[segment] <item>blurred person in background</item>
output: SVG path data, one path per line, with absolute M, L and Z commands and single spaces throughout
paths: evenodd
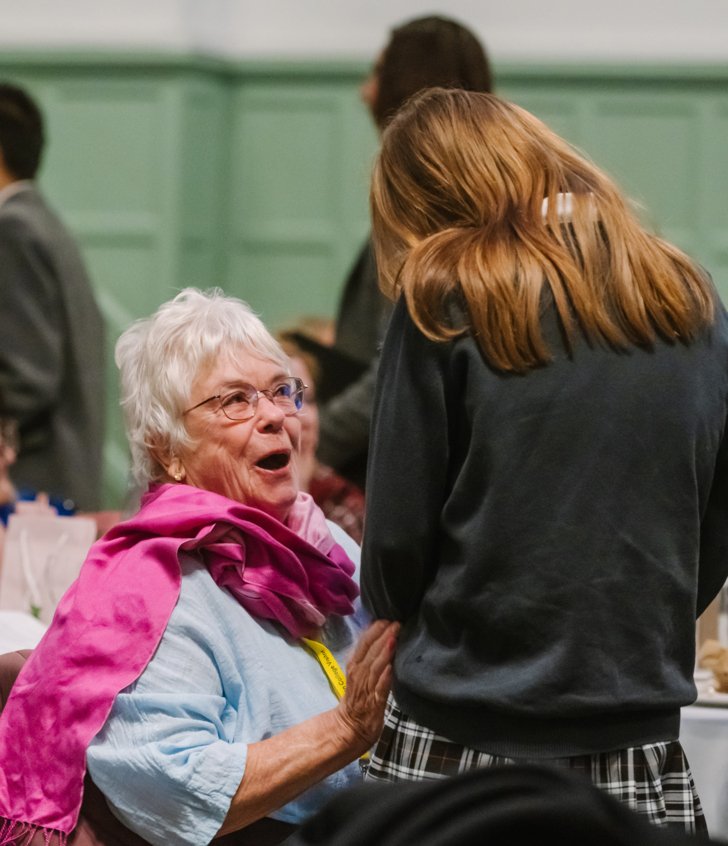
M 392 307 L 379 290 L 376 263 L 371 243 L 368 237 L 345 282 L 336 320 L 335 347 L 347 356 L 359 362 L 362 373 L 334 397 L 328 398 L 320 407 L 320 440 L 318 454 L 323 464 L 329 466 L 364 490 L 372 408 L 379 352 Z M 380 133 L 397 111 L 411 96 L 426 88 L 440 86 L 487 92 L 492 90 L 492 73 L 486 50 L 472 31 L 459 22 L 436 14 L 406 21 L 393 29 L 369 76 L 361 86 L 361 96 Z
M 9 515 L 13 512 L 16 499 L 15 487 L 12 481 L 10 469 L 17 457 L 17 426 L 14 420 L 7 418 L 0 418 L 0 524 L 6 525 Z
M 15 85 L 0 82 L 0 303 L 0 415 L 18 421 L 19 445 L 13 476 L 17 489 L 46 493 L 61 505 L 63 511 L 94 510 L 100 508 L 104 404 L 104 326 L 81 255 L 71 234 L 46 202 L 35 184 L 45 142 L 42 113 L 28 93 Z
M 61 506 L 51 503 L 46 493 L 17 489 L 12 478 L 12 469 L 18 458 L 18 427 L 15 420 L 8 418 L 0 418 L 0 527 L 7 526 L 10 517 L 13 513 L 40 514 L 53 516 L 66 513 Z M 116 521 L 116 512 L 102 512 L 108 516 L 109 524 Z M 106 529 L 99 526 L 99 533 Z M 91 515 L 95 517 L 102 515 Z
M 374 240 L 382 285 L 397 300 L 380 361 L 370 459 L 362 574 L 364 604 L 377 617 L 402 622 L 392 694 L 369 774 L 379 780 L 433 780 L 462 770 L 535 760 L 575 769 L 655 823 L 693 832 L 706 829 L 703 812 L 679 737 L 681 708 L 695 701 L 695 622 L 728 577 L 728 317 L 708 275 L 679 250 L 645 230 L 613 182 L 531 114 L 490 94 L 434 89 L 414 98 L 387 126 L 373 174 L 371 198 Z
M 301 414 L 301 443 L 299 464 L 301 489 L 309 493 L 328 519 L 340 526 L 360 545 L 362 540 L 365 508 L 364 493 L 359 487 L 319 461 L 317 454 L 319 439 L 319 407 L 317 401 L 318 364 L 314 356 L 300 347 L 296 339 L 300 336 L 300 330 L 295 330 L 279 332 L 278 338 L 284 350 L 290 356 L 292 373 L 304 382 L 305 407 Z

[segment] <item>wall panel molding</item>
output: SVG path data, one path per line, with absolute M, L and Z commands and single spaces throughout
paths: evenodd
M 367 182 L 377 143 L 376 132 L 358 97 L 358 88 L 370 65 L 364 61 L 232 60 L 164 52 L 0 50 L 0 77 L 28 86 L 46 112 L 49 142 L 41 185 L 77 236 L 88 261 L 108 328 L 109 427 L 106 454 L 106 496 L 109 507 L 123 503 L 127 488 L 125 444 L 119 411 L 112 351 L 118 334 L 135 318 L 147 314 L 185 285 L 218 286 L 249 301 L 273 329 L 302 314 L 334 314 L 346 271 L 368 229 Z M 497 91 L 535 113 L 618 179 L 625 191 L 642 205 L 644 219 L 706 265 L 727 300 L 728 296 L 728 64 L 508 63 L 495 64 Z

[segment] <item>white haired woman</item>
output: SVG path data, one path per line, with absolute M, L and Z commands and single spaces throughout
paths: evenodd
M 354 644 L 362 624 L 357 612 L 356 547 L 340 529 L 328 523 L 308 495 L 299 493 L 297 467 L 303 383 L 290 375 L 288 359 L 257 317 L 239 300 L 189 288 L 123 333 L 115 349 L 135 476 L 150 485 L 137 514 L 113 529 L 92 548 L 78 579 L 61 602 L 47 636 L 24 667 L 0 720 L 0 771 L 14 776 L 0 779 L 0 843 L 12 843 L 36 828 L 63 844 L 77 822 L 85 765 L 118 819 L 152 844 L 204 844 L 221 835 L 241 831 L 241 842 L 278 842 L 336 790 L 360 780 L 358 761 L 379 735 L 397 626 L 375 621 Z M 352 650 L 346 681 L 338 666 Z

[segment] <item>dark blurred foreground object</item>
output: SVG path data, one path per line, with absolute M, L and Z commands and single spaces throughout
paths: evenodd
M 546 837 L 562 846 L 682 846 L 721 842 L 650 824 L 646 819 L 574 772 L 538 765 L 515 765 L 501 768 L 476 770 L 451 778 L 436 781 L 409 783 L 370 783 L 344 793 L 330 802 L 285 843 L 290 846 L 403 846 L 410 843 L 419 846 L 465 846 L 479 844 L 511 846 L 540 842 Z

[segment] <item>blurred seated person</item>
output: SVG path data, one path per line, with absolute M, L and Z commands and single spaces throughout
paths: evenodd
M 187 288 L 152 315 L 126 329 L 116 345 L 122 400 L 136 480 L 150 484 L 136 515 L 114 527 L 92 548 L 78 578 L 61 601 L 48 634 L 23 667 L 0 719 L 0 771 L 15 777 L 0 780 L 0 826 L 7 843 L 38 831 L 50 844 L 64 843 L 78 821 L 85 767 L 119 821 L 150 844 L 202 844 L 239 831 L 243 843 L 278 843 L 338 790 L 361 781 L 359 762 L 381 732 L 397 626 L 380 620 L 365 628 L 358 601 L 356 546 L 298 487 L 303 386 L 279 345 L 244 302 Z M 351 654 L 347 680 L 337 667 Z
M 320 373 L 316 358 L 302 349 L 296 339 L 297 333 L 294 329 L 279 333 L 279 339 L 284 350 L 289 355 L 293 375 L 299 377 L 304 383 L 305 408 L 301 415 L 300 483 L 301 489 L 309 493 L 328 519 L 342 527 L 358 544 L 362 542 L 365 505 L 364 493 L 359 487 L 319 461 L 316 454 L 319 440 L 319 413 L 317 401 L 317 388 Z
M 37 492 L 28 488 L 17 488 L 13 482 L 11 467 L 16 461 L 19 445 L 17 421 L 7 418 L 0 418 L 0 525 L 6 526 L 10 515 L 14 513 L 59 515 L 66 516 L 72 515 L 75 511 L 73 502 L 63 498 L 50 497 L 44 492 Z M 120 511 L 106 510 L 87 514 L 95 520 L 99 537 L 120 519 Z
M 15 490 L 8 470 L 15 460 L 17 445 L 17 429 L 13 421 L 0 417 L 0 566 L 2 562 L 5 528 L 9 514 L 12 513 L 15 500 Z
M 0 417 L 0 525 L 6 526 L 10 515 L 15 512 L 69 516 L 75 513 L 75 505 L 73 501 L 63 497 L 50 497 L 44 492 L 38 492 L 26 487 L 17 488 L 13 482 L 10 469 L 17 459 L 20 441 L 17 421 L 7 417 Z M 121 518 L 121 512 L 116 509 L 88 513 L 96 522 L 98 538 Z
M 63 503 L 51 503 L 48 496 L 44 493 L 37 493 L 28 489 L 18 489 L 12 481 L 10 467 L 14 465 L 18 455 L 19 442 L 17 421 L 8 418 L 0 418 L 0 524 L 6 526 L 10 515 L 16 512 L 31 513 L 47 513 L 56 516 L 59 512 L 58 504 L 62 512 Z
M 22 510 L 26 513 L 35 513 L 68 514 L 73 513 L 73 503 L 54 498 L 52 502 L 46 494 L 26 488 L 17 488 L 11 477 L 11 467 L 17 461 L 19 448 L 19 428 L 16 420 L 8 417 L 0 417 L 0 523 L 6 526 L 10 515 L 16 511 Z
M 13 511 L 16 498 L 16 492 L 10 476 L 10 469 L 17 456 L 17 426 L 14 420 L 7 418 L 0 418 L 0 523 L 7 524 L 8 515 Z

